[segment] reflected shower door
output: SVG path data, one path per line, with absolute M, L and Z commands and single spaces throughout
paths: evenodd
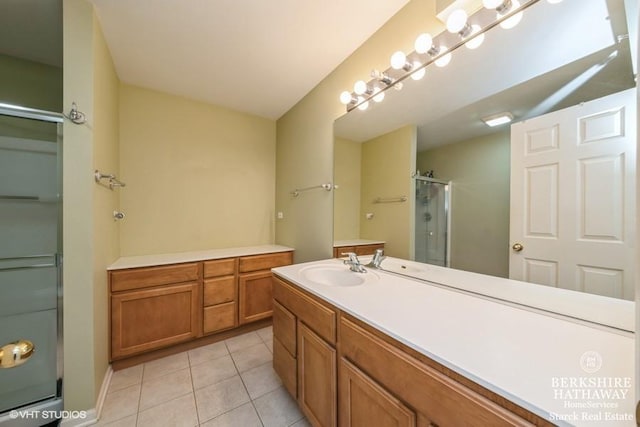
M 42 120 L 8 116 L 0 111 L 0 326 L 0 413 L 38 402 L 59 398 L 58 381 L 60 377 L 58 350 L 59 311 L 58 307 L 61 296 L 58 263 L 60 251 L 60 221 L 61 125 L 54 116 Z
M 442 266 L 449 266 L 448 252 L 449 196 L 450 183 L 424 177 L 416 177 L 416 187 L 415 244 L 415 261 Z

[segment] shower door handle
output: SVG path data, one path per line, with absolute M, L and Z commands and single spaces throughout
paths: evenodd
M 512 248 L 515 252 L 519 252 L 523 250 L 524 247 L 523 246 L 521 243 L 515 243 L 512 247 Z
M 0 348 L 0 368 L 12 368 L 20 365 L 26 362 L 34 353 L 35 347 L 31 341 L 25 340 L 19 340 L 6 344 Z

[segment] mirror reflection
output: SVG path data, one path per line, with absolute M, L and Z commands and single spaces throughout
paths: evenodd
M 635 88 L 636 12 L 625 13 L 626 0 L 564 1 L 555 5 L 542 1 L 530 7 L 517 27 L 507 30 L 496 27 L 488 32 L 481 49 L 458 48 L 446 68 L 429 67 L 421 81 L 406 80 L 402 91 L 387 91 L 384 103 L 372 104 L 367 111 L 354 110 L 335 121 L 335 161 L 334 240 L 336 246 L 384 244 L 385 253 L 394 257 L 618 298 L 633 300 L 635 215 L 636 92 Z M 513 121 L 491 127 L 483 121 L 504 114 Z

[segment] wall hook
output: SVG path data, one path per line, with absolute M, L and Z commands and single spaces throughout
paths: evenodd
M 72 106 L 70 111 L 67 116 L 63 114 L 65 117 L 75 124 L 83 124 L 87 121 L 86 120 L 85 114 L 79 111 L 78 112 L 77 106 L 75 102 L 72 102 Z

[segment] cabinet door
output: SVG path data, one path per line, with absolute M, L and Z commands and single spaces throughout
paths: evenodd
M 198 328 L 198 284 L 195 282 L 127 292 L 111 295 L 111 357 L 115 359 L 163 347 L 191 339 L 197 336 Z
M 243 324 L 272 316 L 273 305 L 272 302 L 272 282 L 270 270 L 244 274 L 239 275 L 239 323 Z
M 328 427 L 336 425 L 336 406 L 337 402 L 336 385 L 336 351 L 302 323 L 298 321 L 298 396 L 301 409 L 314 426 Z
M 347 360 L 342 358 L 340 362 L 339 382 L 340 404 L 340 427 L 370 426 L 385 427 L 413 427 L 417 424 L 415 414 L 398 400 Z

